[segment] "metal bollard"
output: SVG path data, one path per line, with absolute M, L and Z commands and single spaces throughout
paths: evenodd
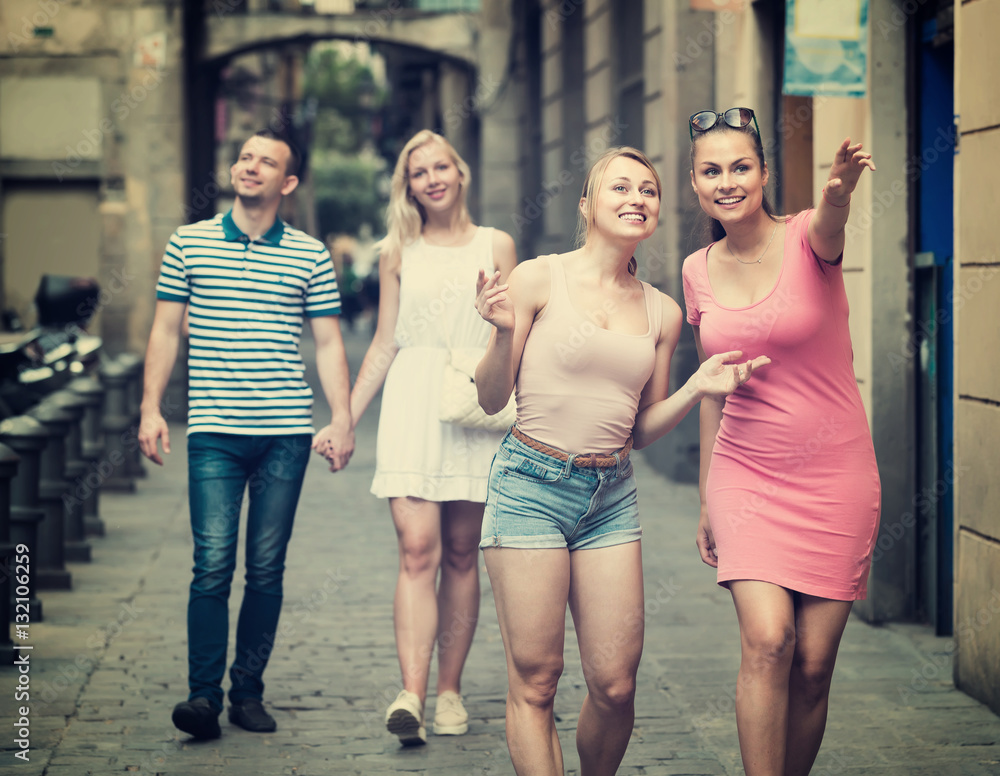
M 24 593 L 16 597 L 26 599 L 30 589 L 27 584 L 18 584 L 19 579 L 27 582 L 26 576 L 20 573 L 15 557 L 20 554 L 15 551 L 16 546 L 11 541 L 11 481 L 16 475 L 19 458 L 11 448 L 0 444 L 0 559 L 4 572 L 0 577 L 0 623 L 3 629 L 0 633 L 0 648 L 9 649 L 13 646 L 9 625 L 14 620 L 15 604 L 21 602 L 21 611 L 31 614 L 30 608 L 24 608 L 27 601 L 15 602 L 13 593 Z M 30 553 L 28 553 L 28 564 L 23 564 L 25 572 L 30 566 Z
M 134 428 L 136 436 L 141 420 L 141 406 L 143 390 L 143 380 L 144 360 L 141 356 L 127 352 L 118 355 L 117 360 L 127 371 L 128 379 L 127 392 L 127 414 L 130 420 L 130 428 Z M 147 472 L 143 464 L 143 459 L 140 448 L 136 445 L 129 448 L 128 462 L 130 474 L 135 477 L 143 478 L 147 476 Z
M 81 377 L 72 381 L 66 388 L 88 400 L 83 422 L 82 456 L 88 467 L 85 483 L 87 487 L 83 499 L 83 517 L 85 534 L 89 536 L 103 536 L 105 532 L 105 525 L 99 514 L 99 494 L 105 478 L 111 474 L 111 463 L 104 458 L 104 439 L 101 427 L 101 422 L 105 391 L 100 382 L 92 377 Z M 99 480 L 95 482 L 93 476 L 95 472 Z
M 101 486 L 108 490 L 134 492 L 136 487 L 128 461 L 128 455 L 132 453 L 127 448 L 131 426 L 128 393 L 128 370 L 116 360 L 101 365 L 100 378 L 106 392 L 101 425 L 104 441 L 104 456 L 113 469 Z
M 65 559 L 70 562 L 91 562 L 91 547 L 87 539 L 84 524 L 84 499 L 90 486 L 86 479 L 90 469 L 83 456 L 83 422 L 88 403 L 87 399 L 71 391 L 63 389 L 46 398 L 44 403 L 54 405 L 72 415 L 73 419 L 65 440 L 65 459 L 64 478 L 66 482 L 66 492 L 63 497 L 64 511 L 64 537 Z
M 39 526 L 44 517 L 44 512 L 40 506 L 41 455 L 49 440 L 49 433 L 41 423 L 30 417 L 22 415 L 0 421 L 0 442 L 10 447 L 20 458 L 17 473 L 11 483 L 11 498 L 10 531 L 12 544 L 25 544 L 30 550 L 32 561 L 29 565 L 29 604 L 33 621 L 42 621 L 42 603 L 37 597 L 37 555 Z
M 33 557 L 38 566 L 36 579 L 39 589 L 70 589 L 72 585 L 71 573 L 65 568 L 65 509 L 63 497 L 68 491 L 68 485 L 65 479 L 66 439 L 74 417 L 67 411 L 49 403 L 44 402 L 29 410 L 27 414 L 40 422 L 49 432 L 49 440 L 41 455 L 41 479 L 39 489 L 39 500 L 45 516 L 39 525 L 38 545 Z

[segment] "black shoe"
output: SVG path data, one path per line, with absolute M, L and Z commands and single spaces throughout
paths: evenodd
M 204 697 L 197 697 L 191 700 L 179 703 L 173 708 L 172 718 L 173 724 L 179 729 L 197 739 L 206 740 L 220 737 L 221 733 L 218 718 L 220 712 L 213 709 L 209 700 Z
M 251 732 L 273 732 L 276 728 L 276 720 L 265 711 L 261 700 L 250 698 L 230 705 L 228 714 L 230 722 Z

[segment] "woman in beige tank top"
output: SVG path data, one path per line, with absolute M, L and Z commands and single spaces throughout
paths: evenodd
M 660 205 L 661 182 L 647 157 L 635 148 L 616 148 L 599 158 L 588 174 L 580 204 L 585 242 L 579 250 L 520 263 L 503 284 L 498 274 L 480 274 L 476 309 L 494 328 L 486 354 L 476 373 L 480 403 L 487 412 L 499 412 L 516 388 L 517 424 L 503 441 L 491 467 L 481 544 L 495 599 L 508 667 L 507 739 L 515 771 L 522 776 L 555 776 L 563 774 L 562 754 L 553 715 L 554 696 L 563 665 L 565 611 L 568 603 L 574 620 L 588 693 L 580 712 L 576 737 L 582 776 L 614 775 L 624 755 L 633 726 L 635 683 L 644 632 L 640 534 L 629 450 L 647 445 L 671 429 L 705 395 L 727 395 L 748 379 L 753 369 L 769 363 L 765 356 L 744 364 L 731 363 L 740 352 L 723 353 L 708 360 L 682 388 L 668 398 L 669 362 L 681 331 L 682 313 L 675 301 L 634 277 L 637 244 L 655 232 Z

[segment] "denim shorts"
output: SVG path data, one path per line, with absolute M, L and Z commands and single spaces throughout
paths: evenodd
M 504 547 L 525 549 L 564 548 L 571 550 L 601 548 L 635 541 L 641 538 L 636 487 L 631 460 L 627 458 L 619 464 L 601 468 L 578 467 L 533 449 L 508 433 L 504 438 L 491 464 L 480 548 Z

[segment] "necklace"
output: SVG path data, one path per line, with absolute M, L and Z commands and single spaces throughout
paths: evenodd
M 760 264 L 763 257 L 773 241 L 777 228 L 777 224 L 775 224 L 772 234 L 765 248 L 757 259 L 753 261 L 743 261 L 732 252 L 727 239 L 727 249 L 736 261 L 742 264 L 753 264 L 755 263 Z

